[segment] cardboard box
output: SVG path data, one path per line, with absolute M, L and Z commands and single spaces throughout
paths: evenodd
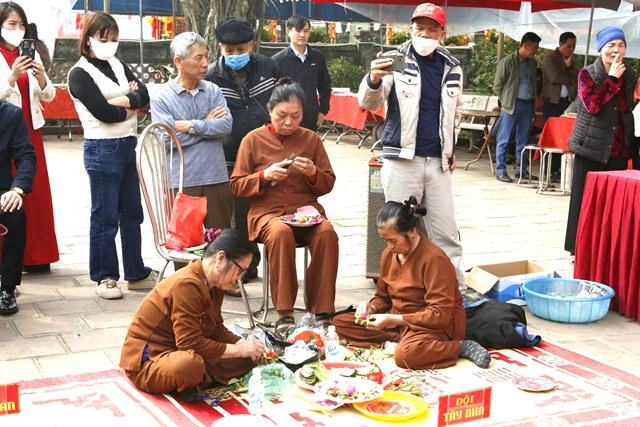
M 553 277 L 561 277 L 558 273 L 542 265 L 526 260 L 487 265 L 483 265 L 474 267 L 466 274 L 465 279 L 467 285 L 491 298 L 504 302 L 514 303 L 520 305 L 526 305 L 525 297 L 521 287 L 522 283 L 528 280 L 536 278 Z

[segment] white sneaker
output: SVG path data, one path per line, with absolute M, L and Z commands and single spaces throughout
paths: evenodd
M 97 286 L 96 292 L 101 298 L 106 299 L 118 299 L 123 297 L 122 291 L 116 280 L 110 278 L 106 278 L 101 280 Z
M 152 270 L 146 278 L 134 281 L 128 281 L 127 286 L 129 290 L 139 290 L 152 289 L 156 286 L 160 272 L 156 270 Z

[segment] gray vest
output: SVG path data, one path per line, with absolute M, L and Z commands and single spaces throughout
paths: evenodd
M 576 122 L 569 140 L 569 147 L 572 152 L 584 157 L 604 164 L 608 162 L 613 142 L 614 142 L 618 111 L 618 95 L 614 95 L 601 109 L 597 114 L 592 114 L 587 111 L 582 102 L 578 102 L 578 110 Z M 586 68 L 598 88 L 608 76 L 600 57 L 593 63 Z M 623 75 L 626 91 L 627 103 L 629 108 L 633 108 L 633 90 L 636 78 L 635 73 L 628 67 Z M 633 125 L 628 129 L 624 132 L 633 134 Z

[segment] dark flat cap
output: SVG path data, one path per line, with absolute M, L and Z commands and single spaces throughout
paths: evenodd
M 218 42 L 225 44 L 231 44 L 233 45 L 246 43 L 254 39 L 254 31 L 250 23 L 245 19 L 237 17 L 233 17 L 223 21 L 215 28 L 215 35 Z

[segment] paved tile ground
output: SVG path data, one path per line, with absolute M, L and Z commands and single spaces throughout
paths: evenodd
M 50 135 L 46 139 L 46 150 L 52 187 L 57 233 L 61 258 L 48 274 L 25 274 L 19 298 L 20 313 L 0 318 L 0 383 L 95 371 L 117 367 L 119 352 L 130 319 L 145 292 L 126 291 L 123 300 L 107 301 L 95 295 L 95 286 L 88 277 L 88 235 L 90 202 L 87 177 L 83 167 L 81 137 L 75 135 L 73 143 Z M 458 151 L 459 166 L 454 175 L 454 190 L 457 216 L 465 252 L 464 260 L 465 268 L 475 265 L 526 259 L 542 263 L 570 277 L 572 268 L 562 247 L 569 198 L 565 196 L 545 196 L 536 194 L 535 190 L 498 182 L 490 173 L 488 160 L 484 158 L 464 172 L 463 167 L 474 155 L 461 146 Z M 372 154 L 365 148 L 358 150 L 355 138 L 345 138 L 336 146 L 336 135 L 330 135 L 325 144 L 337 175 L 336 188 L 321 200 L 340 237 L 340 263 L 338 283 L 337 309 L 369 298 L 374 290 L 374 282 L 364 277 L 369 160 Z M 640 372 L 640 324 L 611 311 L 603 320 L 587 324 L 564 324 L 546 321 L 529 314 L 530 330 L 549 340 L 631 372 Z M 155 252 L 149 223 L 144 223 L 144 256 L 150 266 L 160 269 L 162 261 Z M 255 305 L 261 291 L 259 278 L 246 287 Z M 239 299 L 228 299 L 224 308 L 238 310 L 243 307 Z M 241 315 L 226 315 L 229 322 L 244 321 Z

